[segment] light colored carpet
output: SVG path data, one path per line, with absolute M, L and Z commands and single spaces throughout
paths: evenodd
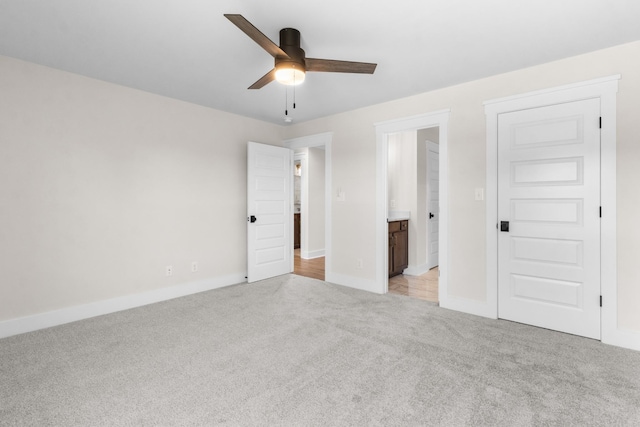
M 604 345 L 595 341 L 504 321 L 496 321 L 449 311 L 419 300 L 395 295 L 379 296 L 289 274 L 249 285 L 239 285 L 0 340 L 0 426 L 264 425 L 488 425 L 492 426 L 559 425 L 640 425 L 640 353 Z

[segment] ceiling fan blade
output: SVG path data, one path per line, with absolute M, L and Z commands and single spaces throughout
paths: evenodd
M 287 58 L 289 57 L 283 50 L 260 31 L 241 15 L 239 14 L 225 14 L 224 16 L 228 19 L 253 40 L 271 55 L 274 57 L 283 57 Z
M 376 68 L 377 64 L 371 63 L 358 62 L 334 60 L 310 58 L 305 58 L 306 71 L 323 72 L 361 73 L 368 74 L 373 74 Z
M 248 89 L 259 89 L 263 87 L 269 83 L 275 80 L 276 69 L 274 68 L 249 87 Z

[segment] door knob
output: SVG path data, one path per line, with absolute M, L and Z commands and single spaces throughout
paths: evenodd
M 501 221 L 500 224 L 500 231 L 503 232 L 509 232 L 509 221 Z
M 429 215 L 429 219 L 433 218 L 434 216 L 434 214 L 430 212 Z
M 254 215 L 251 215 L 248 219 L 248 220 L 250 223 L 254 223 L 258 220 L 257 219 Z

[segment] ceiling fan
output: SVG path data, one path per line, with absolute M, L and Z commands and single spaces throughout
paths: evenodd
M 280 31 L 280 46 L 277 45 L 241 15 L 237 14 L 225 14 L 224 16 L 228 19 L 276 59 L 274 68 L 250 86 L 249 89 L 258 89 L 275 80 L 286 85 L 296 85 L 303 82 L 307 71 L 318 72 L 331 72 L 352 73 L 373 74 L 377 64 L 370 63 L 310 58 L 306 58 L 304 50 L 300 48 L 300 32 L 292 28 L 285 28 Z

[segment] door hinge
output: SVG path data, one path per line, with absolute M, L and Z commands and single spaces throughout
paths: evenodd
M 599 210 L 599 216 L 601 219 L 602 215 L 602 208 L 600 205 Z
M 602 117 L 599 117 L 599 127 L 601 130 L 602 126 Z
M 601 295 L 600 296 L 600 307 L 602 307 L 603 299 Z

